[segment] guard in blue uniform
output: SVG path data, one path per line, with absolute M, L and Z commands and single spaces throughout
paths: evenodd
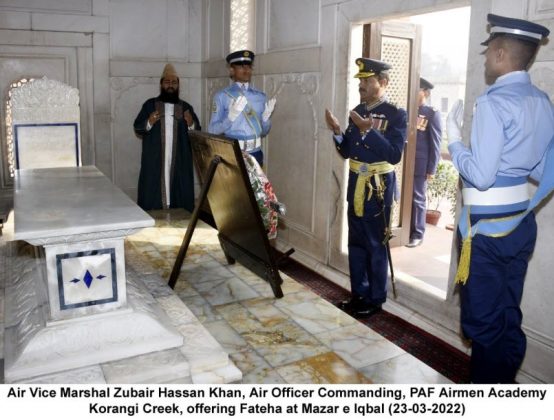
M 420 89 L 418 95 L 418 109 L 417 132 L 416 153 L 414 177 L 412 211 L 410 242 L 405 246 L 410 247 L 415 247 L 421 245 L 424 237 L 426 222 L 426 201 L 427 181 L 434 177 L 440 157 L 440 151 L 442 135 L 441 122 L 441 116 L 438 110 L 425 104 L 426 99 L 430 96 L 430 91 L 433 89 L 434 85 L 425 79 L 420 77 Z
M 462 240 L 460 259 L 456 280 L 461 282 L 461 321 L 464 334 L 472 340 L 471 381 L 475 383 L 512 383 L 524 357 L 526 348 L 526 338 L 521 328 L 522 314 L 520 307 L 528 261 L 534 249 L 537 229 L 533 211 L 527 211 L 529 204 L 527 181 L 543 159 L 554 133 L 554 112 L 548 95 L 533 85 L 526 70 L 532 61 L 540 44 L 549 33 L 548 28 L 531 22 L 489 14 L 490 36 L 485 42 L 485 74 L 489 88 L 476 100 L 469 148 L 461 142 L 461 122 L 463 111 L 461 103 L 455 104 L 447 119 L 447 132 L 452 160 L 463 180 L 463 209 L 460 217 L 459 236 Z M 507 227 L 509 220 L 518 220 L 518 225 Z
M 233 81 L 231 85 L 215 94 L 212 107 L 212 114 L 208 129 L 210 133 L 221 134 L 239 141 L 241 150 L 250 153 L 263 166 L 263 156 L 261 138 L 267 135 L 271 127 L 270 117 L 273 111 L 276 101 L 274 97 L 268 101 L 265 93 L 255 89 L 251 85 L 252 68 L 255 56 L 253 52 L 248 50 L 240 50 L 227 55 L 226 60 L 229 65 L 230 76 Z
M 334 133 L 333 137 L 339 154 L 345 159 L 349 159 L 349 174 L 347 191 L 349 232 L 348 241 L 350 275 L 352 296 L 350 300 L 339 303 L 339 307 L 353 316 L 358 318 L 371 316 L 379 311 L 386 299 L 388 258 L 385 245 L 390 228 L 390 215 L 395 193 L 396 179 L 393 166 L 400 161 L 406 140 L 407 120 L 406 111 L 386 101 L 385 92 L 389 82 L 388 71 L 392 66 L 381 61 L 361 57 L 355 61 L 360 70 L 354 77 L 359 78 L 359 88 L 361 103 L 351 111 L 347 129 L 342 133 L 337 119 L 330 111 L 326 109 L 326 121 L 328 126 Z

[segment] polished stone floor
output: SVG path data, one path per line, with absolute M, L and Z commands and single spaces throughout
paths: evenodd
M 228 265 L 219 244 L 216 231 L 200 221 L 196 229 L 175 289 L 178 296 L 226 351 L 236 366 L 243 372 L 242 383 L 451 383 L 446 378 L 360 322 L 352 318 L 289 277 L 282 273 L 284 298 L 275 299 L 268 283 L 238 264 Z M 188 223 L 184 212 L 152 212 L 156 225 L 126 239 L 126 265 L 150 281 L 167 281 Z
M 242 383 L 451 383 L 448 379 L 366 326 L 347 315 L 296 281 L 282 273 L 284 298 L 275 299 L 268 283 L 239 264 L 228 265 L 219 244 L 216 231 L 200 221 L 196 229 L 174 292 L 229 356 L 234 365 L 242 371 Z M 125 244 L 127 270 L 147 284 L 154 297 L 158 294 L 165 299 L 168 292 L 166 284 L 188 224 L 187 214 L 178 211 L 164 212 L 152 212 L 156 225 L 127 238 Z M 4 305 L 5 264 L 0 264 L 0 343 L 3 343 Z M 3 382 L 3 346 L 0 345 L 0 382 Z M 9 234 L 5 232 L 2 241 L 9 239 Z

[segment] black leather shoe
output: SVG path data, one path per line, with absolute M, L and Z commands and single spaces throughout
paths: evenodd
M 357 319 L 362 318 L 368 318 L 380 312 L 382 309 L 381 305 L 378 305 L 366 304 L 365 307 L 361 307 L 349 314 Z
M 409 243 L 405 245 L 406 247 L 413 248 L 421 245 L 423 241 L 423 239 L 411 239 Z
M 357 296 L 352 298 L 349 300 L 343 301 L 337 304 L 338 308 L 342 310 L 347 313 L 353 317 L 358 318 L 367 318 L 381 311 L 381 305 L 375 305 L 368 303 L 366 303 L 362 297 Z
M 363 304 L 363 300 L 361 297 L 357 296 L 353 296 L 348 300 L 342 301 L 337 304 L 337 307 L 342 310 L 348 313 L 349 313 L 355 310 L 361 305 Z

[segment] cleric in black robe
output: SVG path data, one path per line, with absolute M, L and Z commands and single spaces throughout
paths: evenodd
M 160 95 L 145 102 L 134 122 L 134 131 L 142 140 L 142 147 L 141 166 L 138 185 L 138 195 L 137 204 L 144 210 L 175 208 L 183 208 L 191 212 L 194 207 L 194 180 L 192 154 L 188 134 L 189 129 L 201 130 L 199 120 L 191 105 L 179 98 L 179 79 L 172 65 L 168 64 L 164 69 L 160 82 Z

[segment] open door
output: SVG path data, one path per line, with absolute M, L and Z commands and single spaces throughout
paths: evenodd
M 400 246 L 409 242 L 413 188 L 414 169 L 417 137 L 416 126 L 418 114 L 417 95 L 419 89 L 421 36 L 420 26 L 405 22 L 389 22 L 372 23 L 364 25 L 363 38 L 363 56 L 384 61 L 392 65 L 390 72 L 391 78 L 387 93 L 389 101 L 408 111 L 408 136 L 407 143 L 402 159 L 396 166 L 397 178 L 399 182 L 400 199 L 393 210 L 392 218 L 393 238 L 390 242 L 391 246 Z

